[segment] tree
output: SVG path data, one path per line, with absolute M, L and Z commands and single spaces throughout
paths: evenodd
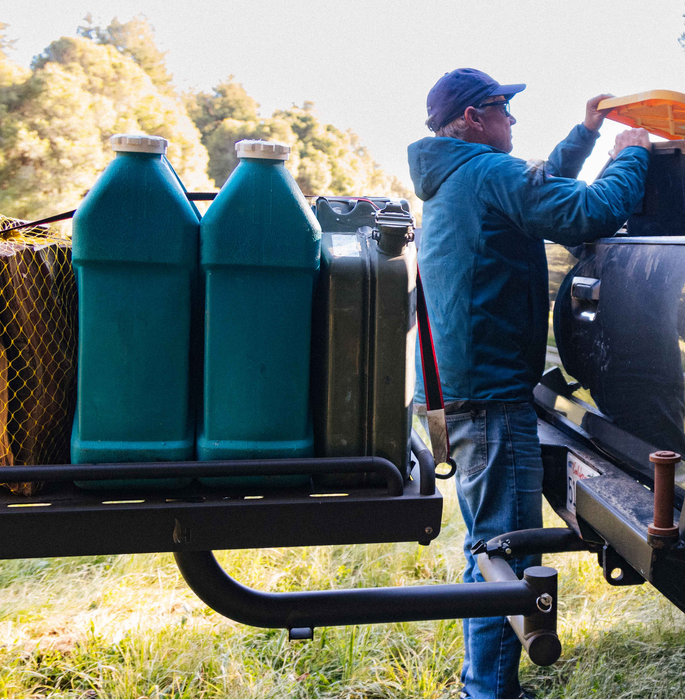
M 0 22 L 0 54 L 6 55 L 6 49 L 13 49 L 16 42 L 16 40 L 9 39 L 5 31 L 10 27 L 6 23 Z
M 236 119 L 228 118 L 222 121 L 203 139 L 209 154 L 209 166 L 208 171 L 209 177 L 213 179 L 216 187 L 221 187 L 238 163 L 235 148 L 236 142 L 247 139 L 275 140 L 290 145 L 292 149 L 291 155 L 286 167 L 295 175 L 299 164 L 299 153 L 296 147 L 296 138 L 289 126 L 286 122 L 277 119 L 241 121 Z
M 319 122 L 312 102 L 305 102 L 302 107 L 293 106 L 290 110 L 274 112 L 273 118 L 282 120 L 289 125 L 296 136 L 299 164 L 295 177 L 301 189 L 307 194 L 356 195 L 364 194 L 370 195 L 402 197 L 412 199 L 413 195 L 397 178 L 387 175 L 373 159 L 352 130 L 342 131 L 332 125 Z
M 0 22 L 0 54 L 6 58 L 6 50 L 14 48 L 14 44 L 16 43 L 16 40 L 12 40 L 8 38 L 7 34 L 5 33 L 9 25 L 4 23 Z
M 277 111 L 269 118 L 259 119 L 258 105 L 230 75 L 228 80 L 221 83 L 209 94 L 203 92 L 187 96 L 188 111 L 202 134 L 202 140 L 209 153 L 209 175 L 220 188 L 238 163 L 235 153 L 235 142 L 244 139 L 269 139 L 278 140 L 291 146 L 291 156 L 286 166 L 292 173 L 301 189 L 307 194 L 352 195 L 385 195 L 412 198 L 414 196 L 398 180 L 385 174 L 361 144 L 358 136 L 350 131 L 342 131 L 329 124 L 322 124 L 315 113 L 313 103 L 305 102 L 302 107 L 293 106 L 290 110 Z
M 99 45 L 88 39 L 80 37 L 56 40 L 34 61 L 32 74 L 22 84 L 0 89 L 0 107 L 3 117 L 0 127 L 0 211 L 8 215 L 30 218 L 77 206 L 81 198 L 113 155 L 108 142 L 111 135 L 122 132 L 155 134 L 170 139 L 168 157 L 188 189 L 205 189 L 211 186 L 206 174 L 208 157 L 197 130 L 180 102 L 172 96 L 160 92 L 139 65 L 110 45 Z
M 87 23 L 77 28 L 77 34 L 100 44 L 113 46 L 121 53 L 130 57 L 149 75 L 153 82 L 160 91 L 166 93 L 173 93 L 172 81 L 173 77 L 167 70 L 165 63 L 166 52 L 161 52 L 157 47 L 154 34 L 154 27 L 145 15 L 140 15 L 122 24 L 115 16 L 104 30 L 98 26 L 94 25 L 92 15 L 88 14 L 83 20 Z
M 94 100 L 85 89 L 85 76 L 52 64 L 32 76 L 12 92 L 5 88 L 0 89 L 0 103 L 5 113 L 0 126 L 0 211 L 4 214 L 28 219 L 75 207 L 105 164 L 106 160 L 100 134 L 95 118 Z
M 28 75 L 28 71 L 15 64 L 9 59 L 8 50 L 13 50 L 16 40 L 9 39 L 6 31 L 9 25 L 0 22 L 0 87 L 7 86 L 23 81 Z
M 204 137 L 209 136 L 225 118 L 245 122 L 259 120 L 259 106 L 255 100 L 248 95 L 241 84 L 234 81 L 234 76 L 230 75 L 228 79 L 219 83 L 210 93 L 201 92 L 197 93 L 192 93 L 186 96 L 186 104 L 189 114 Z
M 172 95 L 160 93 L 149 76 L 130 57 L 123 55 L 110 45 L 99 45 L 82 38 L 64 38 L 52 43 L 34 64 L 36 69 L 50 61 L 63 65 L 67 70 L 82 72 L 86 80 L 85 88 L 96 100 L 99 124 L 105 145 L 112 134 L 124 132 L 153 134 L 165 137 L 170 141 L 168 157 L 189 189 L 204 189 L 211 186 L 206 175 L 208 156 L 200 141 L 200 135 L 189 117 L 182 103 Z
M 235 153 L 235 142 L 245 139 L 285 139 L 288 143 L 293 137 L 282 130 L 274 129 L 259 118 L 259 104 L 247 94 L 242 85 L 234 81 L 234 76 L 230 75 L 228 79 L 219 83 L 210 93 L 204 92 L 190 93 L 185 96 L 187 111 L 202 135 L 201 141 L 207 148 L 209 155 L 208 173 L 217 187 L 221 187 L 238 162 Z
M 291 155 L 286 164 L 305 194 L 412 196 L 399 181 L 383 172 L 354 133 L 320 122 L 310 101 L 262 119 L 258 104 L 232 75 L 208 92 L 176 96 L 165 63 L 165 54 L 156 47 L 152 24 L 142 15 L 122 24 L 116 17 L 103 30 L 87 16 L 76 37 L 64 37 L 51 43 L 33 62 L 30 72 L 10 62 L 6 54 L 12 47 L 5 24 L 0 23 L 0 212 L 23 218 L 34 218 L 76 206 L 113 155 L 108 140 L 115 133 L 145 133 L 163 136 L 170 141 L 168 157 L 189 190 L 211 188 L 210 177 L 220 188 L 236 166 L 235 143 L 243 139 L 272 139 L 291 145 Z

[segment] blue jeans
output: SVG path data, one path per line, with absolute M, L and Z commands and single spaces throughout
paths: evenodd
M 542 527 L 542 491 L 543 471 L 535 411 L 530 403 L 482 402 L 469 401 L 446 416 L 452 456 L 457 464 L 456 478 L 458 499 L 467 530 L 464 548 L 467 563 L 463 578 L 464 582 L 484 581 L 470 547 L 480 539 L 487 540 L 510 531 Z M 469 618 L 463 621 L 464 635 L 464 660 L 461 677 L 465 693 L 474 698 L 517 698 L 521 692 L 518 675 L 521 646 L 506 618 Z M 541 558 L 538 554 L 509 562 L 520 577 L 526 567 L 540 564 Z

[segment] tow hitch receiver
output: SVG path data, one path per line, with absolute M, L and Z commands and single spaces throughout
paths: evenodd
M 486 582 L 509 581 L 518 581 L 518 577 L 506 561 L 532 554 L 586 551 L 593 547 L 581 539 L 573 530 L 565 528 L 541 528 L 508 533 L 486 542 L 481 540 L 470 550 L 478 559 L 478 567 Z M 536 591 L 535 610 L 529 615 L 508 615 L 510 624 L 532 661 L 541 666 L 552 665 L 561 655 L 561 645 L 557 635 L 557 571 L 551 567 L 534 566 L 526 569 L 522 579 Z

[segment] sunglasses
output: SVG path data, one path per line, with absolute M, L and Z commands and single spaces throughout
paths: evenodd
M 476 108 L 495 107 L 503 107 L 505 116 L 509 117 L 511 113 L 510 114 L 509 100 L 504 101 L 488 102 L 479 104 Z

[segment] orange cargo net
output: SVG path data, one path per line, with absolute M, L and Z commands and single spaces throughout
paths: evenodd
M 71 265 L 71 241 L 45 226 L 3 234 L 3 230 L 12 226 L 17 221 L 0 215 L 0 482 L 2 482 L 2 466 L 68 463 L 70 434 L 76 395 L 77 301 L 76 285 Z M 16 493 L 29 495 L 39 489 L 39 484 L 5 484 Z

